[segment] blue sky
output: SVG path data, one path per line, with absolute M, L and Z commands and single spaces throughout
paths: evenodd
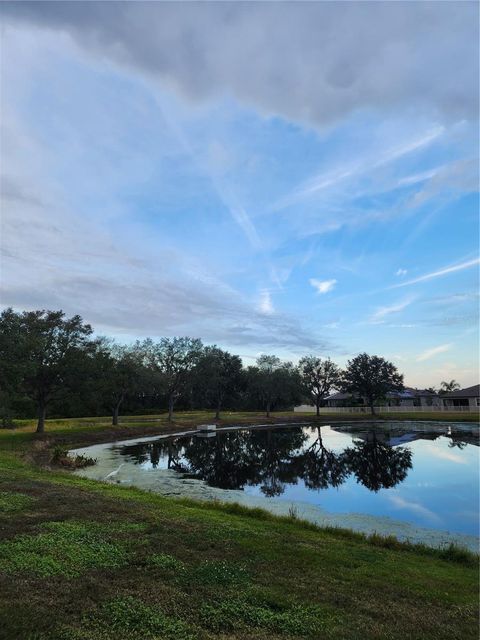
M 3 3 L 1 88 L 2 92 L 2 305 L 17 308 L 63 308 L 67 314 L 79 313 L 98 330 L 126 342 L 146 336 L 193 335 L 240 354 L 248 365 L 261 353 L 274 353 L 293 362 L 308 352 L 331 357 L 341 364 L 363 350 L 395 361 L 409 385 L 430 386 L 455 377 L 464 386 L 478 383 L 478 6 L 473 3 L 397 3 L 350 5 L 321 3 L 244 4 L 44 3 Z

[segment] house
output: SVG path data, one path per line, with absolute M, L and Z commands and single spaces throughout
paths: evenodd
M 480 409 L 480 384 L 478 384 L 467 388 L 441 394 L 441 398 L 443 402 L 444 407 L 449 408 L 465 407 Z
M 424 389 L 406 388 L 402 391 L 398 392 L 388 392 L 384 399 L 376 401 L 376 406 L 399 407 L 441 407 L 441 398 L 435 393 Z M 365 399 L 355 394 L 343 393 L 339 392 L 332 395 L 326 398 L 326 406 L 331 407 L 337 407 L 360 406 L 366 405 Z
M 325 405 L 328 407 L 348 407 L 360 405 L 364 405 L 363 399 L 357 397 L 350 393 L 340 392 L 328 396 L 325 400 Z
M 387 393 L 386 400 L 378 404 L 393 407 L 395 406 L 406 407 L 432 407 L 441 406 L 441 399 L 437 393 L 424 389 L 409 388 L 407 386 L 403 391 Z

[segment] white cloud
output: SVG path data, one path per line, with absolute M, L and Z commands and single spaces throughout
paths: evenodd
M 263 289 L 260 294 L 260 299 L 259 303 L 258 308 L 261 313 L 265 315 L 269 315 L 273 314 L 275 310 L 272 301 L 270 291 L 266 289 Z
M 337 321 L 338 322 L 333 322 L 323 325 L 323 328 L 328 329 L 336 329 L 339 327 L 340 323 Z
M 402 268 L 400 268 L 396 271 L 395 275 L 398 276 L 402 276 L 402 277 L 406 275 L 407 274 L 407 270 Z
M 436 347 L 426 350 L 417 356 L 416 361 L 418 362 L 422 362 L 432 358 L 437 355 L 448 351 L 452 348 L 453 344 L 449 342 L 449 344 L 440 345 Z
M 321 281 L 312 277 L 309 282 L 317 291 L 318 294 L 324 294 L 330 291 L 336 286 L 337 280 L 335 279 Z
M 428 180 L 421 190 L 416 192 L 410 204 L 412 206 L 418 206 L 442 191 L 447 190 L 450 192 L 454 191 L 467 192 L 476 192 L 478 189 L 478 158 L 465 158 L 456 161 L 432 171 L 430 176 L 427 176 Z
M 439 449 L 434 445 L 427 443 L 426 447 L 431 455 L 438 458 L 448 460 L 457 464 L 468 464 L 468 460 L 465 460 L 464 457 L 451 451 Z
M 393 495 L 389 496 L 390 501 L 392 502 L 394 506 L 400 509 L 405 509 L 436 522 L 442 521 L 441 520 L 438 515 L 433 512 L 419 503 L 412 501 L 407 500 L 399 495 Z
M 428 180 L 433 177 L 438 173 L 439 169 L 434 169 L 412 175 L 410 175 L 400 179 L 397 184 L 400 186 L 407 186 L 420 183 Z
M 439 270 L 396 285 L 389 288 L 396 288 L 401 287 L 436 278 L 455 272 L 464 270 L 472 267 L 476 265 L 480 264 L 480 258 L 477 258 L 455 265 L 448 267 L 443 268 Z
M 389 306 L 385 306 L 381 307 L 371 316 L 370 321 L 373 324 L 377 324 L 383 322 L 385 316 L 402 311 L 404 309 L 412 303 L 414 299 L 410 297 L 409 299 L 399 302 L 393 304 Z
M 329 189 L 341 182 L 362 176 L 391 163 L 432 143 L 445 132 L 445 127 L 437 125 L 414 137 L 406 143 L 395 145 L 379 154 L 374 154 L 370 157 L 365 157 L 353 164 L 326 173 L 320 174 L 309 179 L 302 185 L 273 206 L 272 210 L 279 210 L 312 196 L 321 191 Z

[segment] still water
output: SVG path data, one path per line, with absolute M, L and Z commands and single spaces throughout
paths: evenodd
M 454 540 L 470 548 L 477 548 L 479 532 L 479 427 L 467 424 L 393 423 L 363 423 L 318 426 L 309 425 L 224 429 L 211 436 L 188 434 L 90 447 L 77 451 L 97 458 L 97 465 L 80 471 L 81 475 L 142 487 L 165 494 L 234 501 L 266 508 L 277 513 L 296 512 L 298 516 L 322 523 L 348 527 L 367 532 L 373 531 L 437 545 Z

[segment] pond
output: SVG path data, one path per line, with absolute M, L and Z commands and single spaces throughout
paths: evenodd
M 479 426 L 459 423 L 388 422 L 384 424 L 363 422 L 354 424 L 265 426 L 256 428 L 234 427 L 220 429 L 213 435 L 190 433 L 97 445 L 74 451 L 96 458 L 97 464 L 76 472 L 83 476 L 140 487 L 167 495 L 185 496 L 207 500 L 214 499 L 262 507 L 279 514 L 293 514 L 320 524 L 346 527 L 367 533 L 376 532 L 438 546 L 454 541 L 477 551 L 479 536 Z

